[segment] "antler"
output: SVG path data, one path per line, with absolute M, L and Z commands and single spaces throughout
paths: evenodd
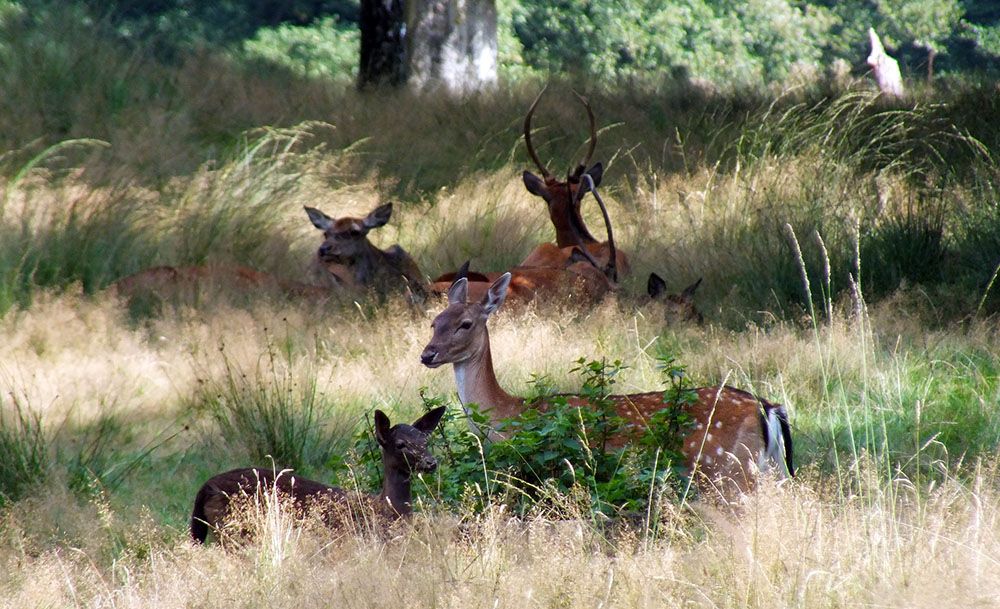
M 581 165 L 586 169 L 590 162 L 597 145 L 597 139 L 596 120 L 592 109 L 587 99 L 574 90 L 572 91 L 584 106 L 588 115 L 590 131 L 589 148 Z
M 614 282 L 618 282 L 618 274 L 616 266 L 616 248 L 614 242 L 612 229 L 609 214 L 603 201 L 597 190 L 592 177 L 588 174 L 584 172 L 581 179 L 586 181 L 588 188 L 593 194 L 599 205 L 606 225 L 608 239 L 609 257 L 608 263 L 604 273 Z M 581 199 L 585 192 L 582 188 L 579 188 L 577 197 Z M 591 259 L 592 264 L 597 267 L 596 262 Z M 581 242 L 580 247 L 585 250 Z
M 528 153 L 530 157 L 539 169 L 543 178 L 549 178 L 551 175 L 547 168 L 543 165 L 534 149 L 531 140 L 531 122 L 533 114 L 542 96 L 547 88 L 547 83 L 538 95 L 529 109 L 524 121 L 524 137 Z

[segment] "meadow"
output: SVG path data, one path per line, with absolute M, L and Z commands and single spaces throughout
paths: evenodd
M 260 506 L 258 540 L 234 550 L 191 544 L 186 528 L 195 491 L 211 474 L 275 457 L 313 478 L 374 491 L 368 476 L 344 474 L 374 407 L 411 421 L 423 408 L 422 394 L 458 408 L 451 370 L 427 370 L 418 360 L 441 302 L 420 307 L 377 299 L 310 301 L 210 285 L 193 297 L 129 303 L 109 288 L 115 280 L 154 264 L 240 264 L 301 281 L 320 239 L 301 207 L 314 205 L 331 215 L 362 215 L 384 201 L 395 202 L 392 220 L 370 236 L 380 247 L 399 242 L 432 278 L 470 259 L 480 268 L 505 269 L 552 235 L 543 204 L 524 190 L 519 172 L 531 168 L 519 136 L 523 114 L 542 83 L 524 82 L 460 101 L 406 92 L 369 93 L 208 52 L 168 63 L 74 28 L 64 23 L 64 48 L 13 37 L 4 52 L 23 61 L 0 76 L 0 563 L 0 600 L 8 607 L 340 606 L 639 607 L 859 607 L 1000 606 L 1000 480 L 995 453 L 1000 436 L 1000 298 L 994 284 L 1000 263 L 1000 128 L 997 86 L 952 81 L 888 104 L 863 81 L 753 90 L 709 91 L 671 84 L 587 90 L 598 117 L 604 185 L 618 241 L 634 266 L 616 294 L 591 310 L 547 302 L 490 321 L 499 381 L 510 391 L 526 395 L 539 375 L 561 391 L 578 389 L 577 358 L 623 360 L 616 390 L 651 390 L 663 386 L 657 358 L 673 355 L 696 385 L 729 383 L 785 405 L 790 412 L 799 472 L 794 482 L 769 482 L 734 506 L 658 493 L 642 525 L 621 529 L 595 511 L 586 492 L 553 492 L 526 508 L 468 490 L 467 505 L 442 500 L 450 461 L 419 481 L 420 508 L 410 527 L 337 536 L 268 504 Z M 576 162 L 587 145 L 585 117 L 567 82 L 556 81 L 536 115 L 536 146 L 556 173 Z M 697 299 L 706 325 L 673 324 L 643 294 L 651 270 L 676 291 L 702 277 Z M 597 206 L 586 202 L 586 220 L 599 228 Z

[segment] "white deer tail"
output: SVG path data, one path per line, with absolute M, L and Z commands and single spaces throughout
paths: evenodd
M 783 406 L 765 403 L 764 424 L 766 439 L 766 447 L 762 456 L 761 471 L 769 470 L 773 465 L 781 478 L 794 477 L 793 454 L 793 448 L 787 412 Z

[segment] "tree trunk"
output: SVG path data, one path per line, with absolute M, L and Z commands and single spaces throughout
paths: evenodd
M 927 79 L 928 84 L 932 83 L 934 72 L 934 63 L 937 53 L 935 49 L 928 47 Z
M 360 59 L 357 85 L 359 89 L 381 85 L 398 86 L 404 84 L 407 76 L 405 35 L 406 31 L 403 0 L 361 0 L 360 13 Z
M 494 0 L 411 0 L 407 7 L 410 83 L 420 89 L 442 88 L 452 94 L 464 94 L 494 86 L 497 82 L 497 14 Z

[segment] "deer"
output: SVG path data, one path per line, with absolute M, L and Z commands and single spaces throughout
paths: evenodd
M 363 218 L 352 217 L 332 218 L 316 208 L 304 206 L 307 215 L 314 226 L 323 231 L 324 238 L 310 266 L 311 283 L 288 280 L 241 265 L 217 264 L 182 266 L 159 266 L 146 269 L 118 280 L 113 284 L 117 293 L 129 299 L 148 294 L 193 294 L 203 287 L 224 287 L 243 292 L 266 290 L 280 292 L 291 298 L 303 298 L 320 301 L 339 295 L 354 295 L 370 291 L 384 296 L 392 291 L 404 291 L 412 303 L 421 303 L 427 298 L 428 286 L 414 259 L 399 244 L 382 251 L 367 239 L 368 231 L 385 225 L 391 217 L 393 205 L 389 203 L 376 208 Z
M 393 210 L 392 203 L 387 203 L 377 207 L 363 218 L 351 217 L 333 218 L 316 208 L 305 206 L 305 210 L 312 224 L 323 233 L 324 240 L 318 249 L 312 265 L 312 275 L 320 285 L 351 291 L 371 290 L 383 294 L 393 290 L 403 290 L 413 304 L 423 302 L 428 294 L 428 286 L 418 266 L 411 256 L 398 243 L 383 251 L 368 240 L 368 232 L 388 223 Z
M 113 288 L 118 295 L 129 300 L 148 295 L 163 297 L 168 295 L 192 297 L 203 289 L 211 287 L 227 289 L 238 292 L 261 292 L 280 293 L 290 298 L 323 301 L 331 295 L 328 289 L 292 280 L 288 280 L 241 265 L 219 264 L 175 266 L 163 265 L 149 268 L 119 279 L 113 283 Z
M 544 296 L 544 302 L 561 301 L 572 299 L 584 302 L 597 302 L 617 287 L 605 274 L 581 256 L 575 255 L 564 268 L 539 266 L 535 267 L 518 266 L 508 271 L 512 276 L 507 296 L 508 302 L 515 305 L 525 305 L 530 302 L 541 300 L 540 296 Z M 477 272 L 469 270 L 469 260 L 457 272 L 444 274 L 435 279 L 430 288 L 431 292 L 442 297 L 447 294 L 453 282 L 461 276 L 467 279 L 470 298 L 478 299 L 485 295 L 489 287 L 503 273 L 493 272 Z
M 541 173 L 540 177 L 525 169 L 522 175 L 522 180 L 528 192 L 543 199 L 546 203 L 551 221 L 556 231 L 556 242 L 538 245 L 521 263 L 521 267 L 542 266 L 564 267 L 570 261 L 575 246 L 597 267 L 605 270 L 606 274 L 614 281 L 630 272 L 627 254 L 615 249 L 609 217 L 605 206 L 596 189 L 600 184 L 604 170 L 601 162 L 590 165 L 597 143 L 596 119 L 592 108 L 586 98 L 573 91 L 584 107 L 588 116 L 590 137 L 587 152 L 582 162 L 576 168 L 569 171 L 565 180 L 557 179 L 541 161 L 532 143 L 531 136 L 531 124 L 533 115 L 545 91 L 544 87 L 530 107 L 524 120 L 523 135 L 528 155 Z M 608 240 L 600 242 L 592 235 L 585 223 L 580 212 L 582 199 L 588 192 L 593 192 L 601 208 L 608 231 Z
M 652 301 L 662 303 L 664 311 L 664 316 L 667 322 L 691 322 L 698 325 L 704 325 L 704 317 L 694 304 L 694 295 L 703 280 L 700 278 L 686 288 L 679 294 L 671 294 L 666 292 L 666 282 L 653 271 L 648 277 L 647 286 L 647 293 Z
M 747 392 L 728 386 L 695 388 L 697 400 L 690 404 L 680 405 L 693 420 L 693 426 L 682 439 L 682 450 L 687 470 L 700 486 L 716 490 L 724 497 L 735 491 L 745 494 L 754 488 L 757 472 L 776 468 L 779 476 L 793 476 L 792 441 L 786 409 Z M 432 322 L 433 336 L 421 354 L 421 363 L 431 369 L 448 364 L 453 366 L 460 402 L 467 411 L 470 404 L 477 404 L 493 425 L 502 420 L 516 417 L 527 409 L 525 399 L 507 393 L 498 383 L 492 360 L 487 321 L 503 304 L 511 279 L 511 274 L 505 274 L 492 283 L 481 300 L 469 300 L 468 279 L 458 278 L 448 291 L 448 305 Z M 653 413 L 676 406 L 665 402 L 663 391 L 610 396 L 617 414 L 629 423 L 630 432 L 611 438 L 610 446 L 621 446 L 635 438 L 635 434 L 646 428 Z M 571 406 L 586 407 L 586 400 L 578 396 L 564 396 Z M 502 437 L 494 429 L 486 429 L 486 439 Z M 530 407 L 544 409 L 547 405 L 543 402 Z
M 233 503 L 239 499 L 272 489 L 291 500 L 296 510 L 302 512 L 314 507 L 323 509 L 323 516 L 329 526 L 339 528 L 350 513 L 351 502 L 359 502 L 386 523 L 409 518 L 412 512 L 411 478 L 414 473 L 434 472 L 438 464 L 427 445 L 429 436 L 439 423 L 447 407 L 442 406 L 427 412 L 410 425 L 403 423 L 392 425 L 387 415 L 380 410 L 374 410 L 375 438 L 381 449 L 383 469 L 383 487 L 379 494 L 358 496 L 341 488 L 298 477 L 290 470 L 277 471 L 273 468 L 239 468 L 215 475 L 205 482 L 196 495 L 190 523 L 190 534 L 195 543 L 204 543 L 210 530 L 218 531 L 232 513 Z

